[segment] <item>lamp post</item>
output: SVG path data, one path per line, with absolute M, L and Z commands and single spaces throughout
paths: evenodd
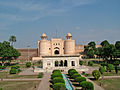
M 27 46 L 28 50 L 28 62 L 29 60 L 29 48 L 30 46 L 29 45 Z

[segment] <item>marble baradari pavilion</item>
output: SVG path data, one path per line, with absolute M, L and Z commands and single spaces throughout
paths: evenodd
M 66 40 L 64 40 L 61 38 L 51 38 L 51 40 L 47 40 L 47 36 L 44 32 L 41 37 L 41 40 L 38 41 L 38 57 L 33 57 L 32 60 L 41 60 L 43 63 L 43 69 L 48 69 L 63 68 L 67 68 L 78 67 L 79 65 L 79 61 L 81 58 L 80 59 L 80 54 L 78 54 L 75 48 L 76 47 L 75 42 L 75 40 L 72 40 L 72 36 L 69 32 L 68 35 L 67 33 Z

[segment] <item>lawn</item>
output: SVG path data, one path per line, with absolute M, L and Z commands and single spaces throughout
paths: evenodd
M 107 79 L 96 81 L 95 81 L 99 86 L 100 84 L 101 83 L 103 88 L 106 90 L 119 90 L 120 88 L 120 78 L 116 78 L 118 79 Z
M 37 78 L 37 75 L 23 75 L 13 74 L 11 75 L 7 72 L 0 72 L 0 78 L 15 79 L 18 78 Z
M 116 76 L 120 75 L 120 70 L 117 75 L 115 72 L 115 70 L 110 71 L 112 72 L 105 72 L 104 71 L 103 76 Z
M 9 81 L 3 81 L 5 82 L 0 82 L 0 88 L 2 88 L 4 90 L 36 90 L 36 89 L 38 86 L 40 82 L 41 81 L 31 81 L 33 82 L 29 81 L 11 81 L 13 82 Z

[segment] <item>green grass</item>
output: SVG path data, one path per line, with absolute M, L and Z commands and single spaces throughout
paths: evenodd
M 2 88 L 4 90 L 36 90 L 36 86 L 37 88 L 38 86 L 40 82 L 41 81 L 31 81 L 33 82 L 29 81 L 11 81 L 13 82 L 9 81 L 3 81 L 5 82 L 0 82 L 0 88 Z
M 103 88 L 106 90 L 119 90 L 120 88 L 120 78 L 116 78 L 118 79 L 107 79 L 96 81 L 95 81 L 99 86 L 100 84 L 101 83 Z
M 105 72 L 104 71 L 103 76 L 119 76 L 120 74 L 120 70 L 117 75 L 115 72 L 115 70 L 112 70 L 112 72 Z
M 21 79 L 28 78 L 37 78 L 37 75 L 24 75 L 12 74 L 11 75 L 7 72 L 0 72 L 0 78 L 2 78 L 12 79 L 16 78 L 14 79 L 21 78 Z

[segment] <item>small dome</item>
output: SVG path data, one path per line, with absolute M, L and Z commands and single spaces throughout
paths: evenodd
M 71 33 L 69 33 L 68 32 L 67 37 L 72 37 Z
M 41 37 L 47 37 L 47 36 L 44 32 Z

